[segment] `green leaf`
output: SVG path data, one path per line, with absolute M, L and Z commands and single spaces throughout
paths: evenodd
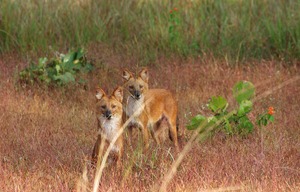
M 74 76 L 70 73 L 68 72 L 64 73 L 66 74 L 54 76 L 55 81 L 56 80 L 59 80 L 60 81 L 64 84 L 71 82 L 74 82 L 75 80 Z
M 262 120 L 263 125 L 266 126 L 268 123 L 268 119 L 267 121 L 266 115 Z
M 233 132 L 232 126 L 231 125 L 228 119 L 226 118 L 224 118 L 225 126 L 224 124 L 225 132 L 228 134 L 232 134 Z
M 205 126 L 204 124 L 204 127 L 205 129 L 211 127 L 212 127 L 217 123 L 218 119 L 216 116 L 212 116 L 207 118 L 207 122 Z
M 39 58 L 38 65 L 39 68 L 42 68 L 46 66 L 46 62 L 49 60 L 45 57 L 43 58 Z
M 235 114 L 232 115 L 228 117 L 228 121 L 231 122 L 238 123 L 240 117 L 239 117 Z
M 76 52 L 71 52 L 67 54 L 63 57 L 63 60 L 62 58 L 63 63 L 73 62 L 76 54 Z
M 254 126 L 247 116 L 244 116 L 239 119 L 239 123 L 238 127 L 239 131 L 243 132 L 245 131 L 249 133 L 253 131 L 253 128 Z
M 237 83 L 236 83 L 233 88 L 233 95 L 237 101 L 239 103 L 240 103 L 244 100 L 250 100 L 255 94 L 255 89 L 254 85 L 250 82 L 246 81 L 241 81 Z
M 81 71 L 83 68 L 81 64 L 82 63 L 75 63 L 77 64 L 73 63 L 72 65 L 74 70 Z
M 78 60 L 79 60 L 83 58 L 85 54 L 85 52 L 83 48 L 79 48 L 77 52 L 76 53 L 76 57 L 73 59 Z
M 73 74 L 75 73 L 74 70 L 75 65 L 73 65 L 75 64 L 71 61 L 64 63 L 64 71 L 69 72 Z
M 238 108 L 237 114 L 239 117 L 243 116 L 250 112 L 252 109 L 253 103 L 249 100 L 245 100 L 241 101 L 241 102 L 239 106 L 239 110 Z
M 273 115 L 269 115 L 269 116 L 268 120 L 272 122 L 274 122 L 274 116 Z
M 260 126 L 264 125 L 263 124 L 263 118 L 265 118 L 266 114 L 261 114 L 259 115 L 258 115 L 256 123 Z
M 58 73 L 62 70 L 61 69 L 60 65 L 56 65 L 55 68 L 57 73 Z
M 220 113 L 224 111 L 225 111 L 228 106 L 227 100 L 221 96 L 215 97 L 214 95 L 211 99 L 211 100 L 208 105 L 209 108 L 215 113 Z
M 202 123 L 207 122 L 206 116 L 205 118 L 204 116 L 197 114 L 199 115 L 197 115 L 191 119 L 190 123 L 186 126 L 188 128 L 186 129 L 193 130 L 194 130 L 198 128 Z

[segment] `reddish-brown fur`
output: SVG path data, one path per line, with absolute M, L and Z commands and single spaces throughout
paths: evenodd
M 94 164 L 97 160 L 99 155 L 102 155 L 103 150 L 110 144 L 115 136 L 122 127 L 122 119 L 123 109 L 122 105 L 123 95 L 123 91 L 121 87 L 117 87 L 113 92 L 111 96 L 107 96 L 101 88 L 97 90 L 96 98 L 98 99 L 96 106 L 96 111 L 99 131 L 97 140 L 94 146 L 92 157 Z M 117 167 L 121 167 L 121 160 L 123 153 L 123 136 L 121 135 L 116 141 L 112 150 L 110 153 L 110 159 L 117 161 Z
M 123 70 L 123 77 L 126 81 L 125 86 L 129 93 L 126 105 L 126 114 L 128 118 L 139 110 L 141 111 L 137 114 L 136 114 L 133 121 L 129 124 L 129 128 L 132 129 L 132 127 L 139 127 L 142 129 L 144 141 L 147 148 L 149 143 L 149 130 L 155 140 L 159 144 L 160 142 L 158 133 L 159 126 L 162 120 L 166 119 L 169 129 L 169 135 L 171 139 L 174 143 L 175 147 L 178 148 L 177 127 L 177 103 L 171 92 L 167 90 L 163 89 L 148 89 L 148 79 L 149 77 L 147 69 L 143 69 L 139 74 L 139 75 L 136 79 L 132 73 L 127 70 Z

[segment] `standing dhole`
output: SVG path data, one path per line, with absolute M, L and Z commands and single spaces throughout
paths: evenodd
M 117 87 L 113 92 L 111 96 L 107 96 L 103 90 L 99 88 L 96 92 L 97 103 L 96 104 L 96 112 L 98 123 L 98 127 L 99 131 L 98 134 L 98 138 L 94 146 L 92 155 L 93 163 L 95 163 L 98 158 L 99 152 L 103 153 L 104 145 L 106 149 L 112 141 L 115 136 L 122 127 L 122 121 L 123 107 L 122 103 L 123 99 L 123 90 L 121 87 Z M 121 167 L 121 160 L 123 153 L 123 136 L 121 135 L 116 141 L 109 155 L 109 160 L 115 160 L 117 163 L 117 167 Z
M 142 130 L 143 138 L 146 148 L 148 148 L 149 144 L 149 130 L 154 140 L 155 138 L 156 143 L 160 144 L 159 135 L 159 131 L 160 125 L 163 120 L 167 120 L 169 131 L 169 138 L 173 141 L 176 148 L 178 151 L 178 140 L 177 107 L 177 103 L 170 91 L 163 89 L 148 89 L 148 81 L 149 77 L 148 70 L 145 68 L 140 71 L 140 73 L 136 79 L 131 72 L 124 68 L 123 77 L 126 81 L 124 86 L 129 93 L 128 99 L 126 101 L 126 105 L 125 112 L 127 118 L 134 116 L 128 127 L 131 135 L 132 127 L 138 127 Z

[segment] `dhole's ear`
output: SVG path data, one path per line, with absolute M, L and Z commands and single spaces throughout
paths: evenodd
M 123 91 L 122 87 L 119 86 L 114 90 L 113 95 L 118 101 L 122 103 L 123 99 Z
M 103 98 L 106 94 L 105 93 L 101 88 L 97 88 L 96 91 L 96 98 L 99 100 Z
M 133 78 L 133 74 L 129 71 L 126 69 L 124 69 L 122 75 L 123 78 L 128 81 L 130 78 Z
M 142 69 L 140 73 L 139 74 L 139 75 L 143 81 L 146 81 L 144 82 L 148 83 L 149 75 L 148 70 L 149 69 L 146 68 Z

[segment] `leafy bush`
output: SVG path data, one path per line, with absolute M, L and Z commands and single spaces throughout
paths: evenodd
M 220 96 L 213 96 L 208 104 L 208 108 L 212 111 L 214 115 L 210 117 L 206 117 L 199 114 L 192 118 L 190 122 L 187 126 L 187 129 L 192 130 L 198 129 L 200 126 L 204 130 L 208 128 L 217 129 L 221 129 L 227 134 L 231 135 L 236 134 L 240 134 L 244 135 L 252 132 L 254 127 L 253 123 L 250 120 L 247 115 L 251 112 L 253 108 L 253 104 L 251 100 L 255 94 L 255 89 L 254 85 L 250 82 L 246 81 L 239 81 L 233 88 L 233 95 L 236 100 L 238 104 L 238 108 L 230 112 L 227 111 L 228 103 L 224 97 Z M 269 121 L 273 122 L 274 120 L 273 113 L 274 115 L 274 108 L 270 107 L 268 113 L 264 113 L 258 116 L 257 123 L 260 126 L 264 125 L 265 127 Z
M 73 52 L 69 52 L 67 55 L 61 54 L 57 57 L 49 60 L 49 62 L 47 58 L 40 58 L 37 64 L 32 63 L 31 65 L 23 70 L 19 74 L 20 82 L 28 84 L 40 83 L 48 85 L 65 85 L 70 83 L 79 82 L 79 83 L 84 81 L 83 79 L 77 78 L 79 73 L 85 73 L 90 72 L 93 68 L 92 64 L 87 61 L 84 50 L 80 48 L 78 51 Z

